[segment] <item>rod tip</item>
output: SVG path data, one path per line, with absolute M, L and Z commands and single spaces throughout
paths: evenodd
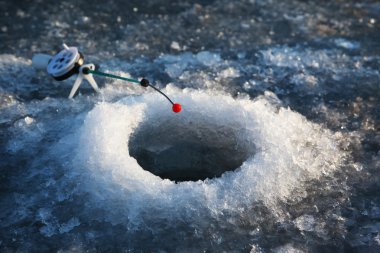
M 180 109 L 182 109 L 180 104 L 178 103 L 174 103 L 172 107 L 173 112 L 178 113 L 182 110 Z

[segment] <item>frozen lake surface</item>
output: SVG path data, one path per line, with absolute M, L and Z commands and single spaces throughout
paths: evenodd
M 0 1 L 0 156 L 0 252 L 330 252 L 380 252 L 380 5 L 378 1 L 259 1 L 110 1 L 69 1 L 64 2 L 22 1 Z M 102 71 L 134 78 L 146 77 L 182 106 L 182 113 L 171 113 L 170 104 L 155 91 L 117 80 L 96 77 L 101 92 L 96 95 L 87 83 L 83 84 L 74 100 L 67 99 L 74 78 L 59 83 L 30 65 L 34 53 L 57 53 L 63 43 L 79 47 L 87 62 L 97 63 Z

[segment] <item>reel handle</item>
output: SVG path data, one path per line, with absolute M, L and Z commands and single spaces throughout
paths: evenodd
M 51 55 L 43 54 L 35 54 L 32 59 L 32 64 L 36 69 L 45 70 L 46 70 L 47 67 L 49 63 L 52 58 L 52 56 Z

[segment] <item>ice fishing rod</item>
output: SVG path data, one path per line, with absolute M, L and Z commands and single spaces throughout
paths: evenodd
M 161 90 L 150 84 L 148 80 L 144 78 L 139 81 L 139 80 L 128 78 L 104 72 L 97 70 L 94 64 L 84 64 L 84 55 L 75 47 L 69 47 L 65 44 L 63 44 L 64 49 L 55 55 L 53 56 L 42 54 L 37 54 L 33 56 L 32 63 L 33 66 L 39 69 L 46 69 L 48 73 L 57 81 L 62 81 L 67 79 L 74 75 L 78 75 L 69 94 L 69 98 L 73 98 L 84 78 L 87 80 L 95 91 L 99 92 L 98 86 L 93 76 L 94 75 L 117 79 L 133 83 L 139 84 L 143 87 L 150 87 L 165 97 L 172 105 L 173 112 L 177 113 L 181 111 L 181 106 L 179 103 L 175 103 L 163 92 Z

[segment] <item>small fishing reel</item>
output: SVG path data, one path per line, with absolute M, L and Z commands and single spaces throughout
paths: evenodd
M 84 57 L 82 53 L 80 53 L 76 47 L 69 47 L 65 44 L 63 44 L 64 49 L 57 54 L 53 56 L 48 55 L 44 54 L 37 54 L 33 56 L 32 63 L 33 66 L 39 69 L 45 69 L 54 79 L 58 81 L 62 81 L 67 79 L 74 75 L 78 75 L 74 83 L 68 98 L 73 98 L 76 92 L 84 79 L 86 79 L 97 93 L 99 90 L 98 86 L 91 73 L 88 72 L 88 70 L 95 70 L 95 64 L 84 64 Z

